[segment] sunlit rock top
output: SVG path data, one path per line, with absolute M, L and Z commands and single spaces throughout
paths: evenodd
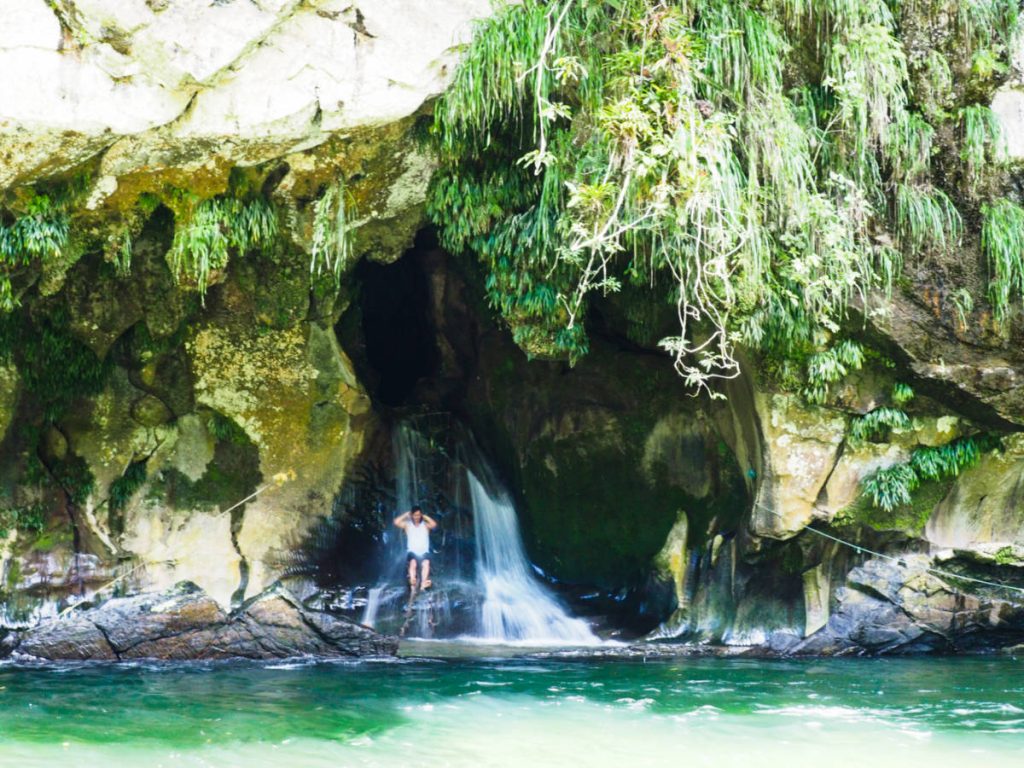
M 145 167 L 201 165 L 217 153 L 239 163 L 252 163 L 319 144 L 333 133 L 395 121 L 410 114 L 443 89 L 460 45 L 470 36 L 472 19 L 489 12 L 489 0 L 377 0 L 360 4 L 342 0 L 4 0 L 0 42 L 0 187 L 65 170 L 106 149 L 102 173 L 117 176 Z

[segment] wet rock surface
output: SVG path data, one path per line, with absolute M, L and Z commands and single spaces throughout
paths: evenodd
M 393 655 L 397 652 L 398 638 L 384 636 L 354 622 L 305 608 L 291 595 L 283 589 L 270 589 L 229 614 L 214 600 L 196 586 L 185 583 L 169 591 L 111 600 L 99 607 L 83 610 L 25 631 L 16 639 L 4 641 L 2 650 L 45 660 L 118 660 L 141 659 L 178 660 L 275 659 L 300 656 L 347 657 Z
M 792 649 L 794 654 L 823 655 L 859 653 L 879 654 L 987 650 L 1017 644 L 1024 640 L 1024 606 L 1019 599 L 964 593 L 930 570 L 932 559 L 925 555 L 907 555 L 900 561 L 873 559 L 850 571 L 844 586 L 837 590 L 838 605 L 823 628 Z

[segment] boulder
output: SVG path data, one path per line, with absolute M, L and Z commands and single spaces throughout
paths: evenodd
M 81 615 L 73 615 L 66 618 L 56 620 L 40 626 L 37 630 L 31 630 L 15 647 L 22 654 L 44 659 L 61 660 L 115 660 L 117 656 L 111 645 L 100 629 L 86 617 Z
M 227 614 L 219 603 L 193 584 L 183 582 L 171 590 L 110 600 L 99 607 L 85 609 L 25 631 L 16 642 L 3 644 L 20 655 L 49 660 L 107 660 L 152 659 L 165 660 L 274 659 L 304 656 L 327 657 L 350 657 L 395 655 L 398 644 L 397 638 L 384 636 L 354 622 L 304 607 L 294 596 L 280 588 L 271 589 L 243 605 L 239 610 Z

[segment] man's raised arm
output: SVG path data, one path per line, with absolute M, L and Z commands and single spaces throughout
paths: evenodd
M 427 526 L 429 530 L 435 529 L 438 525 L 436 521 L 428 515 L 424 514 L 423 519 Z
M 404 529 L 406 523 L 411 513 L 407 511 L 393 520 L 393 524 L 400 529 Z

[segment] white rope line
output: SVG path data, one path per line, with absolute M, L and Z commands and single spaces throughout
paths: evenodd
M 233 505 L 220 513 L 222 514 L 227 514 L 251 500 L 255 498 L 274 484 L 272 483 L 267 483 L 257 489 L 256 491 L 237 502 Z
M 139 563 L 129 570 L 122 573 L 109 582 L 94 590 L 93 595 L 97 595 L 103 592 L 139 570 L 149 565 L 160 564 L 173 564 L 177 561 L 170 560 L 168 561 L 156 561 Z M 84 600 L 69 605 L 57 614 L 57 620 L 61 619 L 68 614 L 88 601 Z
M 848 547 L 860 553 L 866 553 L 876 557 L 891 561 L 904 568 L 909 567 L 903 558 L 884 554 L 845 540 L 815 528 L 807 524 L 804 529 L 830 540 Z M 945 577 L 974 583 L 1024 594 L 1024 588 L 1009 585 L 963 575 L 933 567 L 925 567 L 925 571 L 932 574 Z M 754 502 L 754 506 L 760 508 L 777 517 L 782 518 L 781 514 L 758 502 Z

